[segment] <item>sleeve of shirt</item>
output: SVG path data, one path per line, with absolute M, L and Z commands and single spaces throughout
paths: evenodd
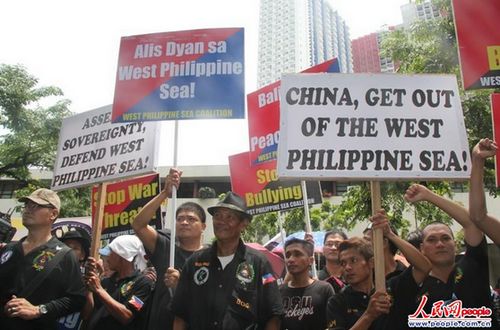
M 68 252 L 61 261 L 62 270 L 65 275 L 62 282 L 64 295 L 60 298 L 50 301 L 45 304 L 48 312 L 46 317 L 59 317 L 80 311 L 83 307 L 85 303 L 85 289 L 79 265 L 75 255 L 71 252 Z
M 157 276 L 163 276 L 167 268 L 169 263 L 170 247 L 170 239 L 163 234 L 158 232 L 157 236 L 157 240 L 154 253 L 150 253 L 150 251 L 147 251 L 150 257 L 151 262 L 155 268 L 156 272 L 157 272 Z
M 139 313 L 142 309 L 150 297 L 155 284 L 147 277 L 141 274 L 134 283 L 131 293 L 129 294 L 127 302 L 125 304 L 126 307 L 135 314 Z
M 259 313 L 261 315 L 265 315 L 264 319 L 267 321 L 274 316 L 282 316 L 284 312 L 281 295 L 278 287 L 276 279 L 273 274 L 272 269 L 268 261 L 264 259 L 263 261 L 261 258 L 262 266 L 261 278 L 262 284 L 263 300 L 262 304 L 258 304 L 261 306 Z
M 189 308 L 190 304 L 189 299 L 191 299 L 190 288 L 190 283 L 193 275 L 192 268 L 192 264 L 194 259 L 192 256 L 185 264 L 182 270 L 180 278 L 172 301 L 171 310 L 174 315 L 186 321 L 189 320 Z
M 486 239 L 485 236 L 479 245 L 474 247 L 469 245 L 465 243 L 466 250 L 465 255 L 465 257 L 473 259 L 478 263 L 481 265 L 487 265 L 488 263 L 488 259 L 487 246 Z
M 412 272 L 412 266 L 410 266 L 400 274 L 390 279 L 387 283 L 387 293 L 391 296 L 392 304 L 389 317 L 396 317 L 400 315 L 409 315 L 415 312 L 417 298 L 420 288 L 420 287 L 415 281 Z
M 327 330 L 345 330 L 347 325 L 345 317 L 345 303 L 343 300 L 343 296 L 341 292 L 332 296 L 329 300 L 327 306 Z

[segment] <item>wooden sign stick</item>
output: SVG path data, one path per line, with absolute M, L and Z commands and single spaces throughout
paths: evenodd
M 384 262 L 383 239 L 383 234 L 382 229 L 378 228 L 379 229 L 373 229 L 373 234 L 372 239 L 374 254 L 374 259 L 375 283 L 375 287 L 376 291 L 384 292 L 386 291 L 385 278 L 385 266 Z M 380 181 L 370 181 L 371 190 L 372 214 L 374 214 L 381 209 L 381 204 Z
M 104 214 L 104 210 L 106 198 L 106 193 L 107 183 L 103 183 L 99 184 L 97 194 L 97 203 L 95 217 L 92 227 L 92 239 L 91 243 L 90 256 L 97 260 L 99 259 L 99 255 L 98 251 L 100 247 L 100 242 L 102 230 L 102 222 Z

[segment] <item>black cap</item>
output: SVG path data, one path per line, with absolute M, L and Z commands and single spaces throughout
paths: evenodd
M 213 215 L 218 208 L 225 208 L 233 210 L 243 215 L 243 217 L 251 221 L 252 217 L 247 211 L 246 205 L 244 201 L 240 196 L 236 194 L 231 191 L 226 193 L 224 200 L 220 201 L 214 206 L 207 209 L 209 213 L 213 216 Z
M 91 239 L 90 236 L 86 230 L 82 228 L 75 227 L 65 233 L 60 239 L 60 241 L 65 242 L 66 240 L 73 239 L 79 241 L 81 244 L 86 256 L 85 259 L 89 257 L 90 249 L 90 243 Z

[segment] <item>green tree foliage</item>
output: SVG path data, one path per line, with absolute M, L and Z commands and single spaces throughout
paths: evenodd
M 40 106 L 39 102 L 48 97 L 61 96 L 63 91 L 56 87 L 37 87 L 38 80 L 32 76 L 21 66 L 0 65 L 0 126 L 6 131 L 0 138 L 0 176 L 14 178 L 25 184 L 30 182 L 30 168 L 52 169 L 53 167 L 62 119 L 70 114 L 68 108 L 69 100 L 61 100 L 52 105 L 45 108 Z
M 55 160 L 60 128 L 63 119 L 71 114 L 68 108 L 70 101 L 66 99 L 56 100 L 54 104 L 45 107 L 40 104 L 54 98 L 59 98 L 64 95 L 59 88 L 51 86 L 47 87 L 38 87 L 38 79 L 29 74 L 25 68 L 19 65 L 10 65 L 0 64 L 0 125 L 2 129 L 0 137 L 0 177 L 15 178 L 23 188 L 15 193 L 17 197 L 24 196 L 39 187 L 48 187 L 48 182 L 33 179 L 30 173 L 32 169 L 52 170 Z M 68 190 L 60 193 L 62 203 L 61 212 L 61 217 L 89 215 L 90 202 L 90 189 L 79 189 L 77 190 Z

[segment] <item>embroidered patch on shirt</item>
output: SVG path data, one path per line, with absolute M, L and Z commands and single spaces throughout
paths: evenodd
M 8 261 L 11 257 L 13 253 L 13 251 L 11 250 L 9 250 L 5 252 L 0 256 L 0 264 L 2 264 Z
M 127 302 L 131 305 L 138 311 L 140 311 L 142 308 L 144 304 L 144 303 L 141 299 L 134 295 L 133 295 L 129 301 Z
M 237 268 L 236 275 L 237 278 L 242 284 L 245 283 L 247 284 L 252 282 L 254 278 L 255 274 L 254 270 L 252 265 L 246 262 L 243 262 L 239 264 Z
M 46 265 L 55 255 L 53 252 L 49 251 L 41 251 L 33 260 L 33 267 L 36 271 L 40 271 L 44 269 Z
M 195 272 L 193 278 L 194 282 L 198 285 L 202 285 L 208 281 L 209 275 L 209 269 L 206 267 L 201 267 Z
M 120 292 L 122 296 L 126 296 L 131 289 L 134 283 L 134 281 L 130 281 L 121 285 L 120 290 Z
M 262 282 L 264 285 L 267 284 L 271 283 L 276 281 L 276 280 L 272 274 L 270 273 L 268 273 L 262 276 Z

